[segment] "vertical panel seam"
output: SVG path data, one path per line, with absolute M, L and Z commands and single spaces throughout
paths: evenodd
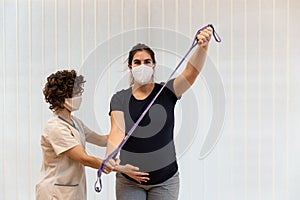
M 261 125 L 262 117 L 262 101 L 261 103 L 262 99 L 262 85 L 261 66 L 262 68 L 261 61 L 261 39 L 262 25 L 261 21 L 262 17 L 261 13 L 261 0 L 259 0 L 259 8 L 258 27 L 258 71 L 258 200 L 261 200 L 261 156 L 261 142 L 262 124 Z
M 32 164 L 33 162 L 32 157 L 33 159 L 32 152 L 32 97 L 32 74 L 32 2 L 33 1 L 29 0 L 29 8 L 28 6 L 29 12 L 29 32 L 28 36 L 29 42 L 29 96 L 28 94 L 29 98 L 29 149 L 30 171 L 29 175 L 30 177 L 30 184 L 31 186 L 33 182 L 32 179 Z M 32 197 L 32 190 L 30 190 L 30 199 L 34 199 Z
M 275 115 L 276 111 L 275 106 L 275 66 L 275 52 L 276 54 L 275 47 L 275 35 L 276 37 L 275 30 L 276 32 L 275 26 L 276 28 L 275 19 L 276 19 L 275 15 L 275 11 L 276 7 L 275 0 L 273 0 L 272 15 L 272 104 L 271 102 L 272 106 L 272 199 L 275 200 L 275 195 L 276 197 L 275 190 L 275 181 L 276 183 L 275 176 L 275 170 L 276 172 L 275 165 L 275 130 L 276 132 L 275 125 Z
M 19 2 L 20 1 L 16 0 L 16 25 L 15 23 L 16 31 L 16 123 L 16 166 L 16 191 L 19 191 L 19 181 L 18 176 L 19 178 L 18 168 L 20 167 L 19 160 L 19 144 L 20 146 L 19 137 Z M 17 200 L 18 198 L 18 192 L 16 195 Z
M 290 103 L 289 105 L 290 97 L 290 0 L 287 0 L 287 20 L 286 27 L 287 25 L 286 31 L 287 29 L 287 35 L 286 40 L 287 38 L 286 45 L 287 43 L 286 50 L 286 132 L 285 136 L 286 140 L 286 161 L 285 159 L 286 165 L 286 176 L 285 180 L 286 186 L 286 200 L 290 199 L 289 198 L 289 133 L 290 129 L 289 119 Z
M 247 196 L 248 196 L 247 192 L 248 186 L 248 158 L 247 153 L 248 155 L 247 134 L 247 116 L 248 112 L 247 107 L 247 96 L 248 98 L 247 91 L 247 38 L 248 40 L 247 33 L 247 0 L 245 0 L 244 3 L 244 47 L 244 124 L 243 122 L 244 128 L 244 199 L 247 200 Z
M 230 199 L 232 200 L 233 198 L 233 168 L 233 160 L 234 158 L 233 153 L 234 149 L 233 149 L 234 129 L 234 86 L 233 88 L 234 83 L 233 79 L 234 73 L 234 65 L 233 60 L 234 56 L 233 47 L 233 6 L 233 0 L 230 0 L 230 92 L 230 118 L 230 163 Z
M 3 160 L 6 160 L 6 116 L 5 117 L 6 109 L 6 76 L 5 78 L 6 70 L 6 30 L 5 19 L 6 21 L 5 14 L 6 14 L 5 9 L 5 0 L 3 0 L 2 14 L 3 16 L 2 28 L 3 36 L 2 41 L 3 39 L 3 57 L 2 61 L 3 65 L 2 73 L 3 83 L 3 94 L 4 94 L 2 98 L 3 98 L 3 111 L 2 115 L 3 115 L 2 119 L 3 123 L 2 132 L 3 133 L 2 138 L 2 150 Z M 6 182 L 5 184 L 6 176 L 6 167 L 5 163 L 7 162 L 2 162 L 2 166 L 3 166 L 2 170 L 3 184 L 3 194 L 2 192 L 3 199 L 5 199 L 6 193 Z

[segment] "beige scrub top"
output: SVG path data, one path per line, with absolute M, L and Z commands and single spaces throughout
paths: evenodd
M 66 200 L 83 200 L 87 198 L 86 193 L 86 181 L 84 165 L 78 162 L 73 160 L 63 153 L 79 144 L 85 147 L 85 142 L 88 135 L 93 132 L 83 124 L 78 118 L 71 116 L 71 118 L 75 124 L 75 127 L 54 114 L 48 121 L 47 125 L 43 130 L 41 138 L 41 145 L 43 153 L 43 162 L 40 175 L 40 179 L 36 186 L 36 199 L 39 200 L 57 199 Z

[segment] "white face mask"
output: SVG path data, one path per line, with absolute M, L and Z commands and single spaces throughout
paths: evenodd
M 143 85 L 149 83 L 152 77 L 153 73 L 153 67 L 150 67 L 146 65 L 142 64 L 142 65 L 135 67 L 132 68 L 132 73 L 135 83 L 136 81 L 139 85 Z
M 70 112 L 75 111 L 79 109 L 82 101 L 82 96 L 77 96 L 79 97 L 67 98 L 66 97 L 65 102 L 64 104 L 65 108 L 69 110 Z

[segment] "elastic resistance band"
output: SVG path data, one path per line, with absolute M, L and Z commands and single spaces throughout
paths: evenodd
M 189 50 L 188 51 L 171 74 L 167 80 L 163 85 L 162 87 L 153 99 L 149 104 L 135 123 L 123 139 L 117 148 L 103 160 L 101 165 L 98 171 L 97 172 L 97 179 L 94 186 L 96 192 L 100 192 L 102 189 L 102 185 L 101 176 L 104 169 L 104 166 L 107 161 L 111 159 L 116 155 L 117 155 L 128 139 L 132 134 L 151 107 L 159 95 L 173 76 L 183 62 L 187 57 L 193 48 L 197 45 L 198 41 L 197 36 L 200 32 L 209 27 L 211 27 L 213 31 L 213 35 L 216 41 L 217 42 L 221 42 L 221 38 L 220 37 L 216 32 L 212 24 L 209 24 L 199 29 L 195 35 L 193 42 Z M 99 186 L 96 185 L 99 183 Z

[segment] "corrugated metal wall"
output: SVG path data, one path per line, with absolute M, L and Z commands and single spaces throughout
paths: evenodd
M 0 199 L 34 199 L 34 187 L 38 178 L 42 157 L 39 143 L 41 131 L 51 113 L 43 100 L 42 91 L 47 75 L 59 69 L 68 69 L 75 68 L 87 77 L 83 108 L 78 114 L 90 127 L 101 133 L 107 133 L 109 129 L 108 107 L 110 97 L 118 87 L 127 87 L 126 55 L 130 48 L 138 42 L 146 43 L 153 47 L 157 53 L 158 63 L 161 67 L 156 73 L 158 81 L 164 81 L 172 68 L 174 68 L 188 48 L 197 29 L 209 23 L 213 23 L 223 40 L 220 44 L 211 42 L 208 58 L 208 66 L 216 69 L 221 78 L 226 98 L 224 104 L 226 111 L 222 134 L 218 144 L 209 156 L 202 160 L 199 158 L 201 146 L 210 127 L 212 114 L 218 114 L 218 110 L 214 110 L 207 80 L 215 78 L 213 74 L 203 75 L 196 83 L 190 93 L 183 97 L 176 110 L 177 115 L 176 138 L 184 138 L 188 135 L 188 141 L 185 145 L 181 139 L 177 140 L 181 182 L 180 199 L 223 199 L 294 200 L 299 198 L 300 173 L 299 124 L 297 117 L 299 113 L 299 80 L 300 44 L 299 35 L 300 3 L 296 0 L 213 0 L 209 1 L 185 0 L 59 0 L 2 0 L 0 8 L 0 63 L 1 67 L 0 74 L 0 128 L 1 159 L 0 170 Z M 93 191 L 93 185 L 96 178 L 95 170 L 87 169 L 88 181 L 88 199 L 114 199 L 114 175 L 104 176 L 104 189 L 100 195 Z M 92 155 L 103 156 L 104 150 L 89 145 L 86 150 Z M 196 129 L 184 131 L 180 129 L 183 123 L 195 128 L 195 123 L 189 124 L 190 119 L 196 119 Z M 196 116 L 189 116 L 188 109 L 196 112 Z M 192 97 L 197 105 L 188 103 Z

